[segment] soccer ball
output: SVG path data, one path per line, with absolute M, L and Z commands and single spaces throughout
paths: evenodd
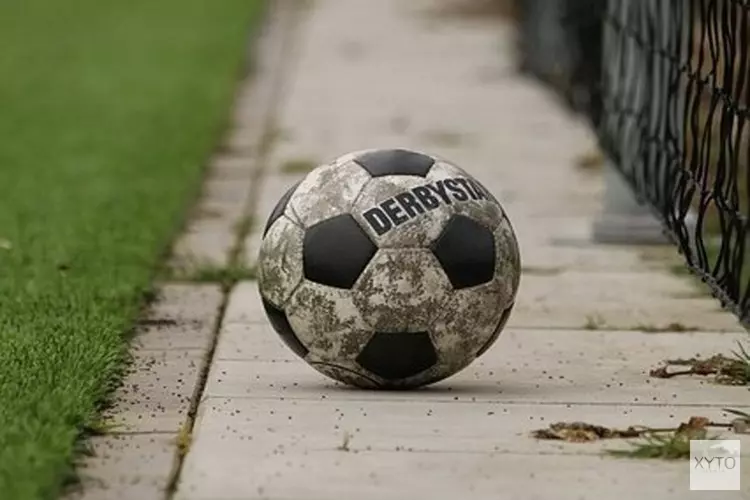
M 285 193 L 271 213 L 264 231 L 259 257 L 259 288 L 268 320 L 287 346 L 316 370 L 336 380 L 363 388 L 412 388 L 436 382 L 462 370 L 494 343 L 507 321 L 513 307 L 520 280 L 520 255 L 514 231 L 500 203 L 477 180 L 450 162 L 404 148 L 352 152 L 315 169 Z

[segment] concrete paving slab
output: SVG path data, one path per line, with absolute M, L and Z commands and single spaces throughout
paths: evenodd
M 210 448 L 206 448 L 189 467 L 190 479 L 177 493 L 175 500 L 274 500 L 304 498 L 308 500 L 325 500 L 355 497 L 362 500 L 410 500 L 416 498 L 443 500 L 462 498 L 485 500 L 512 498 L 516 500 L 600 500 L 604 498 L 638 498 L 642 500 L 682 500 L 689 495 L 689 468 L 684 462 L 655 464 L 644 461 L 613 460 L 592 456 L 566 456 L 562 461 L 559 455 L 413 452 L 403 451 L 349 453 L 337 450 L 281 452 L 262 460 L 256 453 L 231 454 L 231 449 L 221 451 L 227 460 L 220 466 L 210 458 Z M 701 500 L 747 499 L 747 492 L 713 492 L 700 492 Z
M 289 76 L 290 64 L 296 59 L 294 54 L 299 10 L 292 2 L 280 2 L 269 9 L 268 22 L 264 25 L 260 36 L 254 41 L 253 76 L 248 83 L 240 88 L 234 109 L 233 126 L 228 132 L 224 141 L 224 150 L 238 157 L 256 157 L 263 154 L 271 138 L 270 127 L 274 126 L 274 118 L 281 94 L 285 91 Z
M 158 298 L 145 314 L 137 328 L 131 346 L 136 356 L 139 351 L 150 350 L 182 350 L 199 349 L 208 350 L 218 320 L 219 310 L 223 297 L 220 288 L 215 285 L 181 284 L 167 284 L 159 287 Z
M 647 301 L 695 291 L 694 284 L 683 277 L 672 275 L 668 273 L 655 273 L 646 271 L 636 272 L 622 272 L 612 271 L 605 273 L 595 273 L 582 270 L 563 272 L 553 277 L 545 276 L 526 276 L 522 285 L 527 303 L 550 299 L 566 302 L 584 300 L 591 301 L 599 298 L 605 301 L 612 300 L 629 301 L 626 299 L 636 300 L 636 296 Z
M 222 178 L 228 180 L 232 179 L 241 182 L 248 180 L 248 172 L 252 170 L 249 164 L 254 160 L 250 158 L 242 156 L 238 156 L 224 153 L 216 155 L 209 160 L 209 171 Z
M 747 334 L 694 333 L 649 333 L 608 331 L 531 330 L 507 328 L 493 347 L 466 369 L 450 378 L 422 391 L 386 393 L 349 390 L 319 374 L 293 355 L 270 328 L 261 323 L 243 324 L 235 323 L 224 327 L 219 338 L 218 354 L 209 373 L 204 395 L 210 397 L 320 399 L 322 393 L 330 400 L 406 398 L 434 401 L 460 401 L 466 398 L 485 401 L 523 401 L 545 403 L 593 403 L 663 405 L 702 405 L 725 406 L 741 405 L 750 395 L 747 388 L 712 385 L 705 379 L 655 379 L 648 376 L 648 371 L 667 358 L 689 358 L 697 354 L 705 357 L 720 352 L 728 355 Z
M 684 276 L 677 276 L 667 272 L 657 273 L 645 270 L 640 272 L 593 272 L 576 270 L 549 275 L 526 273 L 522 276 L 515 308 L 507 326 L 513 327 L 582 329 L 580 328 L 633 330 L 648 329 L 673 329 L 740 332 L 744 330 L 735 317 L 723 311 L 717 301 L 709 296 L 701 296 L 695 282 Z
M 204 321 L 208 318 L 214 319 L 218 316 L 216 310 L 221 300 L 221 292 L 218 285 L 212 284 L 180 283 L 163 283 L 157 285 L 157 299 L 145 312 L 142 318 L 143 321 L 155 320 L 160 321 Z
M 185 424 L 201 373 L 202 368 L 213 343 L 213 336 L 218 320 L 223 296 L 218 286 L 210 284 L 173 284 L 159 285 L 156 300 L 144 313 L 137 326 L 132 345 L 132 362 L 121 386 L 115 392 L 113 406 L 104 412 L 104 416 L 121 433 L 152 432 L 178 432 Z
M 174 267 L 185 267 L 190 268 L 202 265 L 211 265 L 220 266 L 226 263 L 236 238 L 236 227 L 245 215 L 248 194 L 252 178 L 257 167 L 257 161 L 247 160 L 227 165 L 227 162 L 211 164 L 200 200 L 194 209 L 185 230 L 175 242 L 172 259 Z
M 512 222 L 522 222 L 524 217 L 530 219 L 529 225 L 533 228 L 539 224 L 538 219 L 548 217 L 555 218 L 563 215 L 571 217 L 583 217 L 588 220 L 601 206 L 601 183 L 598 179 L 595 184 L 577 193 L 553 191 L 546 191 L 542 199 L 532 202 L 526 198 L 522 194 L 527 188 L 523 186 L 514 185 L 498 180 L 496 181 L 483 182 L 496 196 L 503 205 L 511 218 Z
M 436 129 L 480 140 L 455 149 L 456 161 L 467 166 L 487 164 L 497 173 L 512 171 L 512 178 L 523 174 L 515 165 L 526 165 L 538 157 L 540 168 L 559 163 L 561 153 L 566 156 L 581 143 L 580 137 L 592 135 L 582 126 L 576 127 L 563 113 L 549 113 L 549 107 L 555 105 L 554 98 L 546 91 L 515 78 L 505 78 L 493 85 L 478 80 L 480 72 L 509 70 L 514 63 L 497 52 L 508 47 L 511 38 L 501 25 L 479 31 L 461 26 L 436 29 L 435 23 L 423 24 L 424 14 L 410 5 L 378 8 L 379 14 L 368 20 L 366 28 L 350 21 L 361 16 L 356 9 L 376 10 L 353 3 L 344 6 L 330 3 L 317 10 L 308 24 L 306 49 L 301 55 L 296 79 L 280 121 L 294 139 L 286 148 L 297 148 L 296 153 L 312 151 L 324 156 L 361 147 L 399 142 L 417 147 L 429 145 L 422 138 Z M 370 99 L 373 87 L 389 99 Z M 388 39 L 379 35 L 383 28 L 378 19 L 388 25 Z M 519 162 L 508 162 L 507 158 L 519 158 Z M 306 126 L 314 121 L 317 127 Z
M 131 344 L 131 349 L 136 353 L 140 351 L 161 351 L 170 350 L 174 351 L 195 350 L 208 350 L 212 341 L 215 326 L 207 322 L 194 320 L 171 323 L 160 323 L 139 326 L 136 334 Z
M 237 284 L 229 297 L 222 324 L 237 323 L 267 323 L 267 319 L 261 301 L 257 281 L 244 281 Z
M 536 440 L 529 435 L 532 431 L 545 428 L 552 423 L 582 421 L 622 429 L 632 426 L 663 428 L 675 427 L 693 416 L 703 416 L 717 422 L 730 420 L 731 416 L 718 408 L 611 405 L 579 405 L 565 404 L 545 405 L 487 402 L 454 403 L 403 399 L 395 400 L 384 397 L 380 399 L 343 401 L 325 400 L 310 401 L 255 399 L 229 398 L 210 398 L 205 401 L 194 431 L 194 444 L 220 450 L 233 448 L 236 454 L 260 454 L 265 458 L 278 452 L 334 450 L 344 445 L 352 451 L 410 451 L 439 453 L 462 452 L 478 453 L 579 454 L 601 454 L 604 450 L 628 448 L 623 440 L 604 440 L 588 443 L 567 443 L 549 440 Z M 739 436 L 742 442 L 750 445 L 750 436 Z M 717 429 L 716 435 L 735 436 Z M 750 446 L 744 453 L 750 457 Z
M 508 208 L 509 217 L 514 228 L 522 253 L 526 247 L 540 245 L 547 245 L 558 242 L 561 244 L 566 243 L 579 246 L 583 244 L 591 245 L 591 218 L 587 216 L 568 216 L 559 213 L 553 216 L 539 217 L 520 216 Z
M 214 354 L 213 361 L 222 360 L 257 360 L 261 361 L 276 360 L 299 360 L 289 349 L 284 346 L 279 337 L 268 322 L 245 323 L 241 322 L 226 322 L 221 329 Z
M 205 217 L 191 222 L 186 232 L 176 242 L 173 250 L 172 267 L 178 269 L 192 270 L 197 267 L 206 266 L 223 267 L 227 265 L 230 251 L 234 242 L 233 224 L 223 220 Z
M 235 219 L 243 216 L 248 193 L 253 175 L 253 169 L 248 169 L 243 172 L 243 177 L 233 176 L 225 179 L 219 171 L 212 174 L 204 183 L 205 201 L 197 208 L 199 216 L 208 211 L 207 216 L 215 218 L 228 219 Z
M 93 455 L 85 459 L 79 470 L 81 482 L 65 499 L 71 500 L 162 500 L 165 496 L 168 482 L 176 464 L 174 453 L 176 434 L 159 434 L 112 435 L 93 437 L 89 442 Z
M 665 266 L 665 262 L 644 261 L 637 251 L 629 248 L 608 248 L 597 245 L 555 245 L 551 243 L 546 245 L 536 244 L 524 245 L 524 251 L 522 256 L 523 275 L 540 275 L 555 276 L 564 271 L 584 271 L 590 273 L 604 272 L 608 273 L 630 271 L 634 272 L 663 271 Z M 673 262 L 678 263 L 676 257 Z
M 206 354 L 203 349 L 186 350 L 141 351 L 136 357 L 122 386 L 116 391 L 114 405 L 104 412 L 104 418 L 117 428 L 118 432 L 177 432 L 185 424 L 196 389 Z
M 736 319 L 726 312 L 721 312 L 716 301 L 712 305 L 709 298 L 701 300 L 701 310 L 688 310 L 685 301 L 678 299 L 658 302 L 660 309 L 655 309 L 651 304 L 627 304 L 619 305 L 615 302 L 578 306 L 571 310 L 571 304 L 527 304 L 521 303 L 514 309 L 514 313 L 508 323 L 508 327 L 526 328 L 552 328 L 575 329 L 584 328 L 622 330 L 638 330 L 643 329 L 666 330 L 674 329 L 673 325 L 677 324 L 686 329 L 707 329 L 725 332 L 736 332 L 742 330 Z

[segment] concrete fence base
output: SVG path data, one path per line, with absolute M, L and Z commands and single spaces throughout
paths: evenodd
M 600 215 L 595 219 L 593 227 L 593 238 L 595 242 L 606 244 L 658 245 L 670 244 L 665 234 L 659 221 L 654 217 L 649 208 L 638 203 L 630 188 L 611 164 L 607 164 L 604 169 L 605 191 Z

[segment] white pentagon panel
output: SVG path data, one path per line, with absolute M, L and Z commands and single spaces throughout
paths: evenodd
M 291 193 L 284 207 L 282 214 L 288 218 L 300 227 L 304 227 L 299 217 L 296 213 L 291 206 L 289 202 L 293 194 L 302 181 L 302 179 L 289 188 Z
M 354 303 L 371 329 L 382 332 L 413 332 L 428 331 L 452 293 L 451 285 L 434 255 L 429 250 L 423 249 L 405 248 L 407 249 L 381 249 L 370 262 L 351 291 Z
M 309 351 L 308 360 L 333 363 L 354 360 L 372 333 L 362 318 L 358 309 L 354 304 L 350 291 L 326 286 L 304 280 L 285 307 L 287 318 L 298 338 Z
M 470 288 L 454 291 L 441 314 L 430 332 L 438 353 L 439 364 L 449 371 L 457 371 L 469 365 L 476 356 L 478 352 L 492 337 L 503 313 L 510 301 L 509 289 L 500 280 L 496 279 L 489 283 Z
M 371 179 L 368 173 L 355 163 L 351 162 L 341 164 L 333 163 L 319 166 L 308 174 L 299 185 L 292 196 L 288 205 L 304 227 L 309 227 L 328 218 L 350 212 L 355 200 L 367 182 Z
M 303 278 L 303 246 L 304 230 L 285 215 L 283 215 L 272 224 L 262 241 L 258 261 L 258 279 L 261 294 L 270 302 L 279 308 L 286 302 Z

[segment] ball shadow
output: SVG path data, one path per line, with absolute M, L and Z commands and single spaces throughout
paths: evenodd
M 387 398 L 402 399 L 406 397 L 433 396 L 464 399 L 473 397 L 496 400 L 510 399 L 531 395 L 531 388 L 527 385 L 519 385 L 510 381 L 490 380 L 460 381 L 445 381 L 426 386 L 415 388 L 363 388 L 347 385 L 339 382 L 329 381 L 312 382 L 298 386 L 312 392 L 318 392 L 328 397 L 344 396 L 353 397 L 374 397 L 381 395 Z M 538 388 L 533 392 L 539 392 Z

